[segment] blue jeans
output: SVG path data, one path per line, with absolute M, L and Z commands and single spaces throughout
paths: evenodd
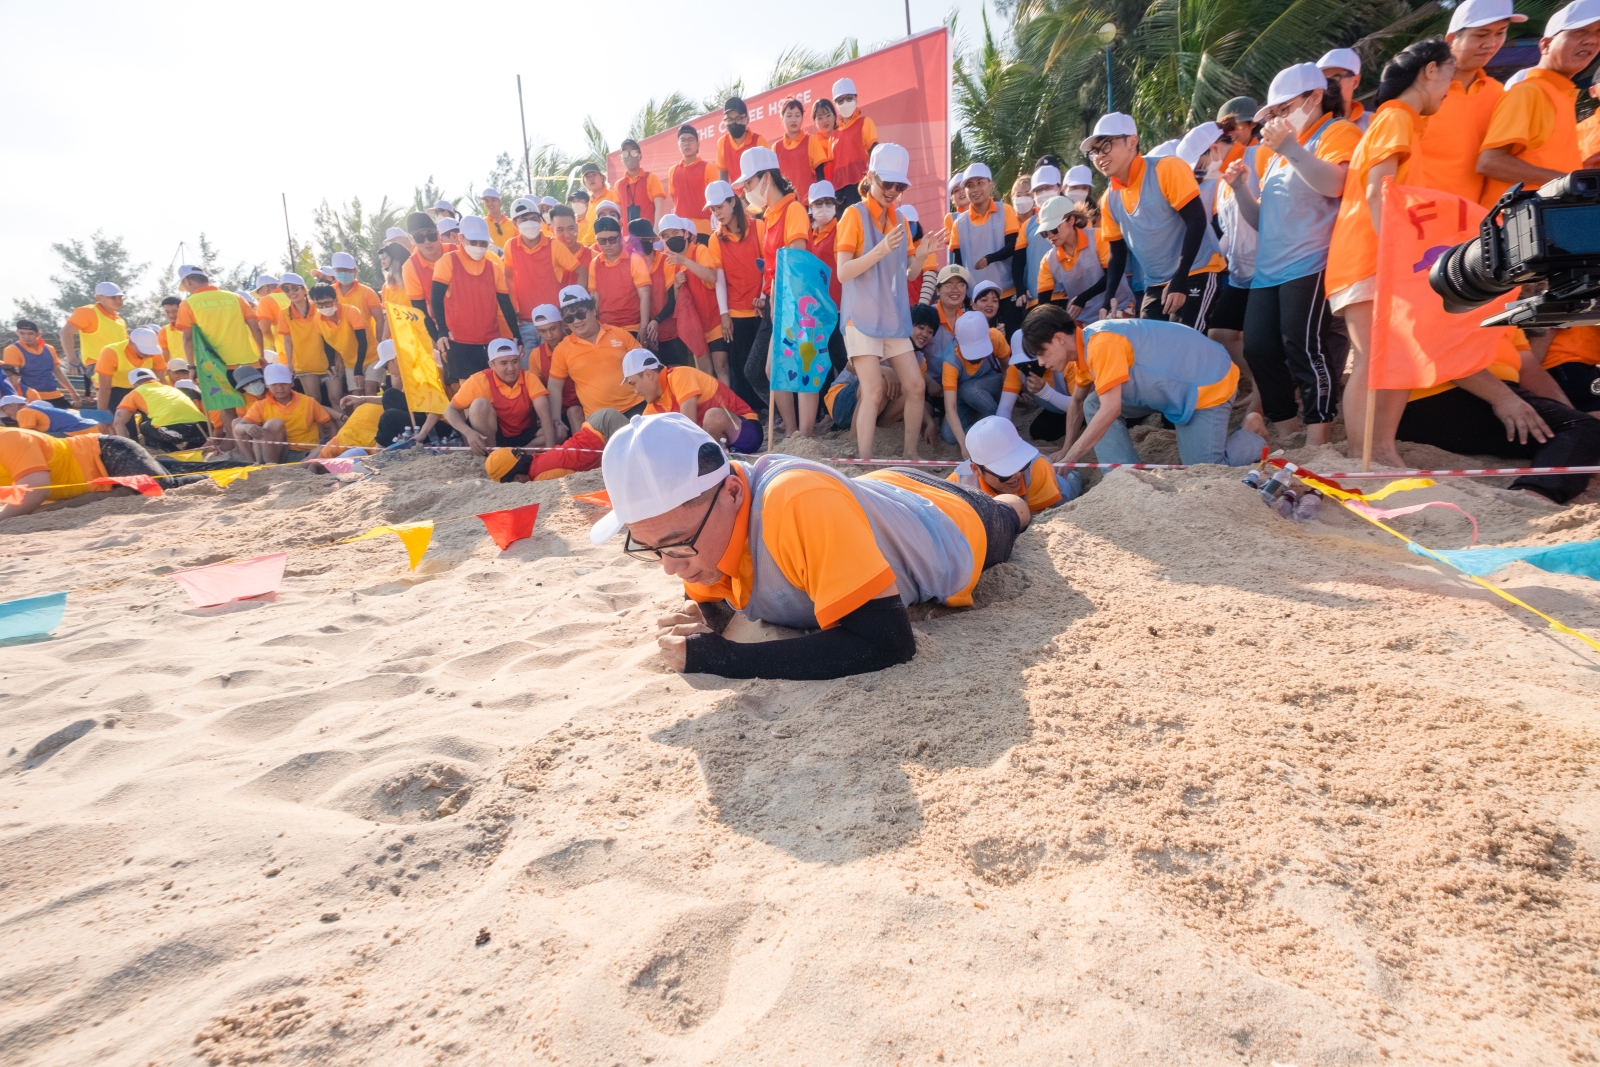
M 989 370 L 959 382 L 956 392 L 957 416 L 964 431 L 968 430 L 979 419 L 996 414 L 1004 380 L 1003 371 Z M 941 435 L 946 443 L 955 444 L 954 435 L 947 424 L 941 427 Z
M 537 326 L 531 322 L 518 322 L 518 330 L 522 349 L 521 356 L 521 362 L 523 370 L 529 370 L 528 361 L 530 353 L 542 343 Z
M 1225 464 L 1231 466 L 1244 466 L 1258 461 L 1264 438 L 1242 427 L 1230 435 L 1227 430 L 1232 404 L 1224 403 L 1195 412 L 1188 423 L 1175 427 L 1180 460 L 1184 464 Z M 1115 419 L 1094 447 L 1097 461 L 1103 463 L 1142 463 L 1134 447 L 1124 418 L 1140 419 L 1155 413 L 1154 409 L 1124 404 L 1121 418 Z M 1084 404 L 1085 419 L 1092 421 L 1100 407 L 1098 394 L 1091 390 Z

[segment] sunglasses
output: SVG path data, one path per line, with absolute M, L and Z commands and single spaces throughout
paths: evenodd
M 633 540 L 630 531 L 625 541 L 624 550 L 626 555 L 644 562 L 659 562 L 663 558 L 691 558 L 697 554 L 695 546 L 712 514 L 724 483 L 719 483 L 705 514 L 692 536 L 686 540 L 660 546 L 644 546 L 636 544 Z
M 589 314 L 589 309 L 580 307 L 575 308 L 570 308 L 562 311 L 561 316 L 563 322 L 569 324 L 586 319 Z
M 606 246 L 620 244 L 621 240 L 620 236 L 613 236 L 609 237 L 597 237 L 596 240 L 597 245 Z
M 413 239 L 421 243 L 437 242 L 440 238 L 440 234 L 438 230 L 413 232 Z
M 905 192 L 909 187 L 908 183 L 880 181 L 880 186 L 886 193 L 899 194 Z

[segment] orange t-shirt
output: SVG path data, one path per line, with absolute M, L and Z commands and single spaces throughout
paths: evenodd
M 572 381 L 586 420 L 601 408 L 611 408 L 624 413 L 643 401 L 623 380 L 622 363 L 624 353 L 640 346 L 629 332 L 618 327 L 602 325 L 592 344 L 571 333 L 554 349 L 549 377 Z
M 1565 173 L 1581 168 L 1583 159 L 1579 148 L 1575 108 L 1578 90 L 1571 80 L 1557 72 L 1536 67 L 1528 71 L 1524 79 L 1504 92 L 1494 107 L 1482 144 L 1482 150 L 1511 146 L 1514 156 L 1528 164 Z M 1510 187 L 1511 183 L 1486 178 L 1481 204 L 1489 207 Z
M 835 253 L 847 251 L 857 256 L 861 255 L 864 244 L 864 234 L 858 212 L 854 211 L 853 204 L 851 209 L 844 210 L 837 221 L 834 249 Z M 885 211 L 875 198 L 869 196 L 860 201 L 867 205 L 868 213 L 880 234 L 886 234 L 891 223 L 885 219 Z M 913 247 L 911 226 L 897 211 L 894 218 L 906 228 L 906 248 Z M 837 263 L 829 263 L 830 270 L 837 270 Z
M 440 260 L 428 261 L 419 250 L 413 252 L 403 265 L 402 276 L 408 301 L 429 300 L 431 296 L 431 285 L 438 263 L 444 259 L 448 249 L 441 255 Z
M 331 421 L 332 416 L 320 404 L 304 394 L 296 392 L 288 405 L 281 405 L 269 394 L 251 404 L 242 417 L 248 422 L 261 426 L 273 419 L 283 420 L 286 438 L 288 448 L 298 451 L 305 451 L 320 444 L 316 427 Z
M 651 172 L 642 170 L 638 178 L 628 178 L 625 173 L 616 185 L 617 201 L 623 210 L 624 221 L 628 219 L 628 207 L 637 207 L 642 218 L 655 222 L 655 202 L 657 198 L 665 199 L 667 194 L 659 178 Z
M 342 361 L 347 368 L 354 370 L 360 355 L 360 348 L 356 335 L 356 331 L 366 331 L 368 327 L 368 317 L 365 308 L 341 303 L 337 309 L 339 313 L 332 317 L 324 316 L 318 310 L 314 317 L 321 337 L 326 344 L 339 354 Z M 368 360 L 373 357 L 373 339 L 368 335 Z
M 684 366 L 667 366 L 660 369 L 658 381 L 662 396 L 646 405 L 645 414 L 652 414 L 681 411 L 684 400 L 692 398 L 696 400 L 696 423 L 702 424 L 707 411 L 714 407 L 725 407 L 741 418 L 756 419 L 757 415 L 717 378 L 696 368 Z
M 1395 179 L 1398 184 L 1417 184 L 1425 182 L 1420 142 L 1425 121 L 1415 109 L 1397 99 L 1388 101 L 1377 109 L 1350 162 L 1343 196 L 1331 239 L 1325 281 L 1326 291 L 1331 295 L 1376 274 L 1377 236 L 1367 198 L 1368 175 L 1373 166 L 1392 158 L 1399 160 Z
M 25 365 L 26 354 L 36 356 L 45 352 L 50 353 L 54 367 L 60 368 L 60 360 L 52 345 L 48 347 L 41 338 L 38 350 L 24 348 L 20 340 L 8 346 L 0 353 L 0 363 L 15 368 L 20 372 Z M 58 388 L 38 392 L 39 397 L 43 399 L 59 398 L 62 394 Z
M 132 369 L 149 367 L 160 377 L 167 372 L 167 364 L 165 358 L 160 354 L 145 356 L 140 353 L 131 340 L 122 345 Z M 108 345 L 99 355 L 95 364 L 95 370 L 97 374 L 109 377 L 116 374 L 119 364 L 117 349 Z
M 1556 331 L 1554 335 L 1542 365 L 1547 369 L 1566 363 L 1578 362 L 1593 365 L 1600 365 L 1600 326 L 1574 326 Z
M 1438 112 L 1429 118 L 1420 138 L 1420 149 L 1427 162 L 1428 186 L 1477 202 L 1481 199 L 1485 179 L 1475 170 L 1494 109 L 1505 92 L 1501 83 L 1480 71 L 1477 79 L 1465 90 L 1460 81 L 1452 81 L 1449 91 Z
M 1036 514 L 1052 507 L 1061 502 L 1062 494 L 1053 467 L 1048 459 L 1041 454 L 1036 456 L 1028 465 L 1023 499 L 1028 503 L 1031 512 Z M 999 491 L 995 489 L 979 473 L 978 488 L 991 498 L 999 495 Z M 953 472 L 946 480 L 959 483 L 961 475 Z
M 521 372 L 521 380 L 508 386 L 495 374 L 475 373 L 462 381 L 451 402 L 464 411 L 474 400 L 483 399 L 493 403 L 494 398 L 490 391 L 490 379 L 502 398 L 513 399 L 519 397 L 525 385 L 530 400 L 548 394 L 545 384 L 535 375 L 525 370 Z
M 641 327 L 638 290 L 651 286 L 650 270 L 643 257 L 627 252 L 625 263 L 621 252 L 615 260 L 607 260 L 603 254 L 596 255 L 589 265 L 589 289 L 596 297 L 598 315 L 603 325 L 618 326 L 633 332 Z
M 30 429 L 0 427 L 0 486 L 10 486 L 27 475 L 45 472 L 50 475 L 50 484 L 61 487 L 50 489 L 49 500 L 71 499 L 86 492 L 106 492 L 111 486 L 89 486 L 81 483 L 107 476 L 99 451 L 99 435 L 85 435 L 61 439 Z

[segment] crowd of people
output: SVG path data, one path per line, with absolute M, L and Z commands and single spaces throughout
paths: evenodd
M 730 97 L 713 151 L 688 124 L 677 133 L 680 158 L 663 176 L 643 170 L 640 144 L 623 141 L 617 178 L 589 163 L 565 199 L 481 192 L 484 215 L 462 215 L 446 200 L 390 229 L 378 257 L 382 286 L 363 285 L 355 258 L 338 252 L 311 277 L 262 274 L 252 292 L 221 292 L 202 267 L 183 266 L 159 322 L 128 329 L 114 283 L 70 316 L 54 346 L 27 320 L 2 356 L 0 470 L 8 482 L 65 476 L 68 448 L 81 470 L 120 468 L 119 444 L 90 458 L 80 437 L 143 443 L 142 455 L 185 462 L 289 462 L 418 442 L 465 444 L 497 480 L 558 477 L 632 457 L 651 472 L 632 505 L 617 505 L 638 551 L 684 574 L 694 601 L 740 600 L 726 587 L 741 536 L 756 585 L 734 583 L 749 601 L 786 574 L 765 619 L 879 635 L 829 662 L 880 663 L 907 654 L 906 629 L 881 608 L 885 588 L 956 604 L 1033 514 L 1082 492 L 1054 463 L 1137 461 L 1129 424 L 1156 415 L 1175 430 L 1182 463 L 1247 463 L 1296 432 L 1312 445 L 1370 438 L 1376 461 L 1403 467 L 1397 440 L 1560 467 L 1600 460 L 1600 337 L 1595 327 L 1501 332 L 1493 365 L 1459 381 L 1367 396 L 1383 180 L 1442 190 L 1489 207 L 1513 184 L 1536 187 L 1600 158 L 1596 120 L 1578 123 L 1576 77 L 1600 54 L 1600 0 L 1573 0 L 1543 27 L 1538 65 L 1501 84 L 1484 70 L 1521 16 L 1508 0 L 1463 0 L 1444 35 L 1412 43 L 1384 65 L 1372 101 L 1356 100 L 1363 59 L 1347 47 L 1284 69 L 1263 101 L 1238 96 L 1180 138 L 1148 148 L 1132 116 L 1108 112 L 1070 152 L 1028 161 L 1009 190 L 997 190 L 990 165 L 976 160 L 948 179 L 946 217 L 924 222 L 908 204 L 910 152 L 880 138 L 849 77 L 816 102 L 782 101 L 783 136 L 770 143 L 750 128 L 746 102 Z M 821 393 L 778 390 L 771 379 L 775 266 L 782 249 L 809 251 L 827 266 L 840 325 L 828 345 L 831 373 Z M 853 433 L 857 457 L 872 459 L 877 428 L 901 424 L 905 459 L 939 439 L 960 448 L 964 464 L 946 480 L 896 472 L 843 481 L 817 468 L 727 466 L 726 453 L 756 453 L 767 434 Z M 878 526 L 912 521 L 905 494 L 933 501 L 951 520 L 932 545 L 869 546 L 807 516 L 854 504 Z M 420 314 L 449 402 L 442 415 L 410 413 L 390 317 Z M 762 493 L 780 495 L 783 537 L 820 537 L 874 574 L 857 587 L 823 568 L 788 569 L 799 549 L 754 546 Z M 726 483 L 699 526 L 732 508 L 731 544 L 712 560 L 666 520 Z M 689 660 L 741 671 L 754 653 L 711 641 L 703 607 L 682 620 Z M 669 414 L 665 452 L 684 451 L 693 474 L 664 474 L 632 416 Z M 1515 486 L 1562 504 L 1588 487 L 1582 474 L 1520 478 Z M 230 406 L 206 400 L 196 343 L 225 367 Z M 941 552 L 946 572 L 923 574 L 911 550 Z

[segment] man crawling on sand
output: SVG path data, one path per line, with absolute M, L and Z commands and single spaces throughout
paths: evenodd
M 914 470 L 890 469 L 850 479 L 825 465 L 786 455 L 766 455 L 753 464 L 732 463 L 707 433 L 679 412 L 635 417 L 610 438 L 601 461 L 612 510 L 595 525 L 590 540 L 602 544 L 627 528 L 623 551 L 682 579 L 688 600 L 678 612 L 662 619 L 661 652 L 672 669 L 738 678 L 827 679 L 883 669 L 914 657 L 915 644 L 906 605 L 927 601 L 966 606 L 984 569 L 1009 559 L 1015 539 L 1031 520 L 1028 504 L 1014 495 L 989 496 Z M 748 618 L 806 632 L 794 639 L 735 643 L 722 635 L 737 610 Z

